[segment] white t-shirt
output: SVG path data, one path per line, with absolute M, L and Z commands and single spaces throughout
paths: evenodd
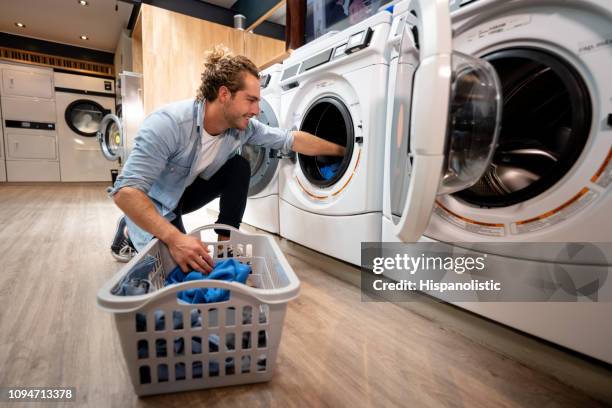
M 221 145 L 223 138 L 223 134 L 215 136 L 211 135 L 202 128 L 201 138 L 202 136 L 201 145 L 199 156 L 199 160 L 193 168 L 193 173 L 198 174 L 202 173 L 213 161 L 217 154 Z

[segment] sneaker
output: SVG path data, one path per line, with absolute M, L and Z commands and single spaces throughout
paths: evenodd
M 113 241 L 111 245 L 111 254 L 117 261 L 122 262 L 128 262 L 135 256 L 137 252 L 128 235 L 126 225 L 125 216 L 121 216 L 119 220 L 117 225 L 117 229 Z

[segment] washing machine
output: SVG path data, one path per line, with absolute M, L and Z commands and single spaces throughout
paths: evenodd
M 108 161 L 117 162 L 120 171 L 121 166 L 125 163 L 133 145 L 134 139 L 144 118 L 143 85 L 143 79 L 142 74 L 130 72 L 123 72 L 119 74 L 119 79 L 121 98 L 121 117 L 111 113 L 104 116 L 100 124 L 100 128 L 97 134 L 97 138 L 102 154 Z
M 612 134 L 612 87 L 608 78 L 612 63 L 610 28 L 612 21 L 612 5 L 602 1 L 579 0 L 571 3 L 551 0 L 478 0 L 471 2 L 454 2 L 457 10 L 452 13 L 453 53 L 446 71 L 452 73 L 449 90 L 430 89 L 420 83 L 418 59 L 423 51 L 423 30 L 410 12 L 406 16 L 401 39 L 397 40 L 400 55 L 391 64 L 396 93 L 390 100 L 386 152 L 384 208 L 382 222 L 383 239 L 389 241 L 441 241 L 454 244 L 456 248 L 489 249 L 487 267 L 508 275 L 530 267 L 545 272 L 558 267 L 575 272 L 593 267 L 592 261 L 568 252 L 549 251 L 530 243 L 553 242 L 612 242 L 611 158 Z M 612 304 L 587 302 L 453 302 L 459 306 L 525 332 L 607 362 L 612 362 L 612 326 L 606 323 L 612 313 Z M 440 129 L 436 134 L 423 132 L 421 114 L 426 110 L 437 113 L 438 122 L 449 129 Z M 484 246 L 477 243 L 523 243 L 519 254 L 512 245 Z M 426 151 L 423 135 L 429 137 L 428 146 L 437 141 L 438 148 Z M 495 118 L 496 93 L 499 99 L 500 127 Z M 423 171 L 423 162 L 438 160 L 429 171 Z M 472 80 L 472 86 L 456 83 L 461 76 Z M 482 76 L 475 75 L 475 61 L 483 65 Z M 488 77 L 491 86 L 488 97 L 483 91 Z M 427 90 L 429 101 L 424 101 L 419 89 Z M 438 35 L 450 36 L 450 29 Z M 492 67 L 496 75 L 487 74 Z
M 281 127 L 303 130 L 346 147 L 345 157 L 307 156 L 299 153 L 294 160 L 282 160 L 279 182 L 280 235 L 312 249 L 354 264 L 359 264 L 361 241 L 380 241 L 381 227 L 384 134 L 388 68 L 388 51 L 387 42 L 391 21 L 391 13 L 383 11 L 343 31 L 324 36 L 296 50 L 284 63 L 280 82 L 281 90 Z
M 4 156 L 6 163 L 6 181 L 17 182 L 42 181 L 60 181 L 59 160 L 57 143 L 55 94 L 53 84 L 53 73 L 51 69 L 6 63 L 0 65 L 2 76 L 1 91 L 2 123 L 4 142 Z
M 68 182 L 111 181 L 110 169 L 114 166 L 99 154 L 100 148 L 96 136 L 104 116 L 114 112 L 115 99 L 114 80 L 110 78 L 104 78 L 60 72 L 55 71 L 54 76 L 56 98 L 57 124 L 59 148 L 61 181 Z
M 240 148 L 240 153 L 250 164 L 251 174 L 247 202 L 242 222 L 275 234 L 279 234 L 278 187 L 278 174 L 280 154 L 273 149 L 251 145 L 245 145 Z M 279 81 L 282 70 L 282 64 L 276 64 L 260 72 L 260 100 L 259 104 L 260 112 L 257 119 L 261 122 L 274 127 L 279 127 L 280 97 Z M 210 220 L 209 211 L 215 214 L 219 213 L 219 198 L 216 198 L 200 210 L 185 215 L 190 225 L 197 225 L 196 220 Z
M 241 155 L 249 161 L 251 170 L 251 176 L 246 207 L 242 222 L 272 233 L 279 233 L 278 186 L 278 171 L 280 159 L 279 152 L 268 148 L 251 145 L 244 145 L 241 149 Z M 276 64 L 260 72 L 260 112 L 257 119 L 261 122 L 273 127 L 279 127 L 280 101 L 280 89 L 279 82 L 282 69 L 282 64 Z

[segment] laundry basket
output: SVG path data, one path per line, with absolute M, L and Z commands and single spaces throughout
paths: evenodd
M 113 313 L 131 380 L 136 392 L 139 396 L 268 381 L 272 377 L 281 337 L 287 302 L 297 297 L 300 282 L 271 236 L 245 233 L 227 225 L 214 224 L 197 229 L 190 233 L 201 238 L 216 262 L 230 256 L 241 262 L 250 264 L 252 272 L 246 285 L 238 283 L 215 280 L 197 280 L 163 287 L 166 276 L 176 265 L 165 244 L 155 238 L 145 248 L 100 289 L 97 297 L 98 305 L 103 309 Z M 221 288 L 230 290 L 229 300 L 215 303 L 189 304 L 177 298 L 177 293 L 192 288 Z M 130 296 L 120 294 L 127 277 L 137 272 L 142 276 L 143 270 L 149 293 Z M 230 230 L 230 240 L 221 242 L 206 242 L 203 238 L 204 232 L 215 228 Z

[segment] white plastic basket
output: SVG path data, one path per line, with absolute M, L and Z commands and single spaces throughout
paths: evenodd
M 165 275 L 177 266 L 164 243 L 154 238 L 144 249 L 99 290 L 97 298 L 99 307 L 113 313 L 128 369 L 136 394 L 140 396 L 181 391 L 268 381 L 272 377 L 281 337 L 287 302 L 297 297 L 299 290 L 299 281 L 277 244 L 270 236 L 242 232 L 230 226 L 216 224 L 199 228 L 190 233 L 201 238 L 216 261 L 226 258 L 230 248 L 235 259 L 252 266 L 249 282 L 253 287 L 239 283 L 214 280 L 191 281 L 164 287 Z M 147 280 L 151 283 L 152 292 L 135 296 L 123 296 L 114 294 L 131 271 L 147 262 L 152 266 Z M 189 304 L 178 299 L 176 293 L 187 289 L 204 287 L 230 289 L 229 301 L 213 303 Z M 206 242 L 202 238 L 203 232 L 215 228 L 230 230 L 230 240 L 221 242 Z

